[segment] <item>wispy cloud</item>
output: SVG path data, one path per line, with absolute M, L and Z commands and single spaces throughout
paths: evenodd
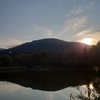
M 79 8 L 73 8 L 70 12 L 70 13 L 65 16 L 68 17 L 72 15 L 82 13 L 84 11 L 84 7 L 82 6 L 77 7 Z
M 44 27 L 35 27 L 34 26 L 35 30 L 40 31 L 42 31 L 44 36 L 47 37 L 52 37 L 52 31 Z
M 64 27 L 63 25 L 63 30 L 57 35 L 59 36 L 67 32 L 68 31 L 75 32 L 82 27 L 84 27 L 85 23 L 86 23 L 88 18 L 86 16 L 82 16 L 80 17 L 72 18 L 66 21 Z
M 89 9 L 93 4 L 94 6 L 94 2 L 92 2 L 88 4 L 85 9 Z
M 92 2 L 90 3 L 86 6 L 80 5 L 79 7 L 75 8 L 72 9 L 69 14 L 66 15 L 66 17 L 70 17 L 68 16 L 79 14 L 90 8 L 94 3 L 95 2 Z
M 100 38 L 100 32 L 98 32 L 95 30 L 93 29 L 95 28 L 89 28 L 91 29 L 84 30 L 80 32 L 79 32 L 75 35 L 71 37 L 71 38 L 75 40 L 76 38 L 77 40 L 77 41 L 81 42 L 83 40 L 81 39 L 87 38 L 91 38 L 92 40 L 92 44 L 96 44 L 100 39 L 99 36 Z
M 82 32 L 77 33 L 74 37 L 83 36 L 91 33 L 92 29 L 91 27 L 90 29 L 81 31 Z
M 95 32 L 92 34 L 87 34 L 87 38 L 88 37 L 92 38 L 92 44 L 96 44 L 100 39 L 100 32 Z

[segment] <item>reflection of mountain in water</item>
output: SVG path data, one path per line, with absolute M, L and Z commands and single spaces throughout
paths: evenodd
M 18 84 L 25 87 L 29 87 L 33 89 L 43 90 L 48 91 L 55 91 L 63 89 L 70 86 L 76 86 L 80 85 L 89 84 L 95 76 L 92 71 L 55 71 L 57 72 L 49 71 L 25 71 L 23 72 L 0 72 L 0 81 L 6 81 Z

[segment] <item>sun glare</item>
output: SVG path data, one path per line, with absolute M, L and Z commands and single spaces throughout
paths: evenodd
M 85 38 L 82 40 L 82 44 L 83 43 L 90 45 L 91 45 L 92 40 L 90 39 L 92 38 Z
M 92 84 L 89 85 L 90 89 L 94 89 L 94 88 Z

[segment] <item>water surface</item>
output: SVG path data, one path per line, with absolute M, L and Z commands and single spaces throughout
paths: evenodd
M 83 93 L 87 90 L 86 85 L 92 84 L 91 83 L 96 76 L 96 74 L 91 71 L 56 71 L 19 71 L 13 72 L 6 71 L 4 72 L 0 72 L 0 100 L 67 100 L 70 96 L 71 93 L 73 96 L 79 94 L 79 92 L 76 88 L 76 87 L 80 87 L 80 88 Z

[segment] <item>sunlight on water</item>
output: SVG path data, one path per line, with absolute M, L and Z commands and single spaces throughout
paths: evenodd
M 92 82 L 89 86 L 91 88 L 89 89 L 94 89 Z

